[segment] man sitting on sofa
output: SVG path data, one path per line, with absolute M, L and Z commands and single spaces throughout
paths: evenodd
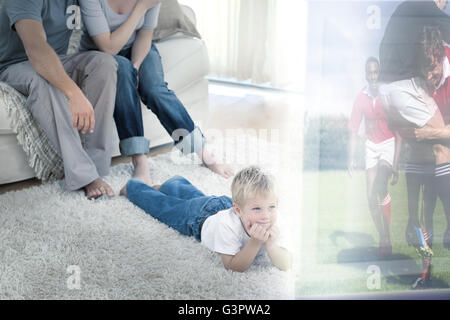
M 112 56 L 96 51 L 86 52 L 68 56 L 66 54 L 73 29 L 77 27 L 78 0 L 5 0 L 0 11 L 0 81 L 6 82 L 27 97 L 26 105 L 63 160 L 66 187 L 70 190 L 77 190 L 83 188 L 88 198 L 96 198 L 105 194 L 111 197 L 114 193 L 110 186 L 99 177 L 109 174 L 113 125 L 112 120 L 116 90 L 117 64 Z

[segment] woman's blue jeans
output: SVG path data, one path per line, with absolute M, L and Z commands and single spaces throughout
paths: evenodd
M 144 132 L 141 105 L 141 100 L 157 117 L 170 136 L 174 139 L 177 147 L 185 154 L 199 151 L 204 147 L 205 139 L 199 128 L 196 126 L 182 103 L 168 87 L 164 79 L 164 74 L 160 56 L 156 47 L 153 43 L 151 49 L 141 65 L 138 72 L 131 62 L 131 48 L 123 50 L 114 57 L 118 63 L 117 80 L 117 89 L 114 114 L 113 114 L 120 140 L 120 147 L 122 155 L 129 156 L 135 154 L 145 154 L 149 152 L 150 141 L 144 137 Z
M 194 236 L 196 240 L 201 241 L 201 228 L 203 223 L 208 217 L 233 206 L 232 199 L 226 196 L 206 196 L 183 177 L 177 176 L 168 180 L 160 187 L 159 191 L 136 179 L 129 180 L 126 187 L 128 199 L 133 203 L 155 218 L 185 235 L 190 236 Z

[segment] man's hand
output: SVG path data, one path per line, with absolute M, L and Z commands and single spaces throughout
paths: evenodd
M 89 130 L 92 133 L 94 129 L 94 111 L 91 104 L 74 81 L 69 77 L 64 68 L 59 57 L 47 42 L 46 34 L 41 22 L 30 19 L 22 19 L 15 23 L 15 27 L 18 34 L 22 41 L 28 57 L 35 71 L 52 85 L 65 94 L 69 101 L 69 106 L 72 117 L 72 121 L 73 127 L 85 133 Z
M 399 176 L 398 168 L 393 168 L 392 179 L 390 184 L 393 185 L 394 185 L 398 182 Z
M 75 94 L 69 96 L 69 105 L 70 111 L 72 115 L 72 123 L 73 127 L 80 131 L 85 135 L 89 129 L 89 133 L 93 133 L 95 124 L 95 120 L 94 109 L 89 101 L 84 95 L 81 90 L 77 90 Z
M 267 241 L 270 235 L 270 234 L 269 230 L 267 230 L 260 225 L 255 223 L 256 224 L 253 224 L 249 231 L 249 235 L 256 240 L 257 240 L 263 243 Z
M 424 127 L 415 129 L 414 131 L 415 137 L 418 141 L 420 141 L 424 140 L 429 137 L 433 135 L 435 129 L 427 126 Z

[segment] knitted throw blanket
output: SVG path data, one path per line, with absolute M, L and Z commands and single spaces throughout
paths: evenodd
M 63 162 L 61 158 L 57 153 L 46 135 L 36 122 L 29 110 L 25 105 L 26 101 L 25 97 L 13 88 L 4 82 L 0 82 L 0 108 L 5 108 L 9 117 L 10 126 L 13 132 L 17 134 L 17 138 L 18 142 L 22 147 L 27 157 L 29 166 L 34 170 L 37 178 L 45 182 L 63 178 L 64 174 L 63 166 Z

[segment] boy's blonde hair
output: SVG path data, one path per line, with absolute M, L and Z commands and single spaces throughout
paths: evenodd
M 260 168 L 256 166 L 250 166 L 239 171 L 234 178 L 231 186 L 232 200 L 240 206 L 245 205 L 246 201 L 250 198 L 258 194 L 267 194 L 276 195 L 276 190 L 275 181 L 274 177 L 270 174 L 264 171 Z

